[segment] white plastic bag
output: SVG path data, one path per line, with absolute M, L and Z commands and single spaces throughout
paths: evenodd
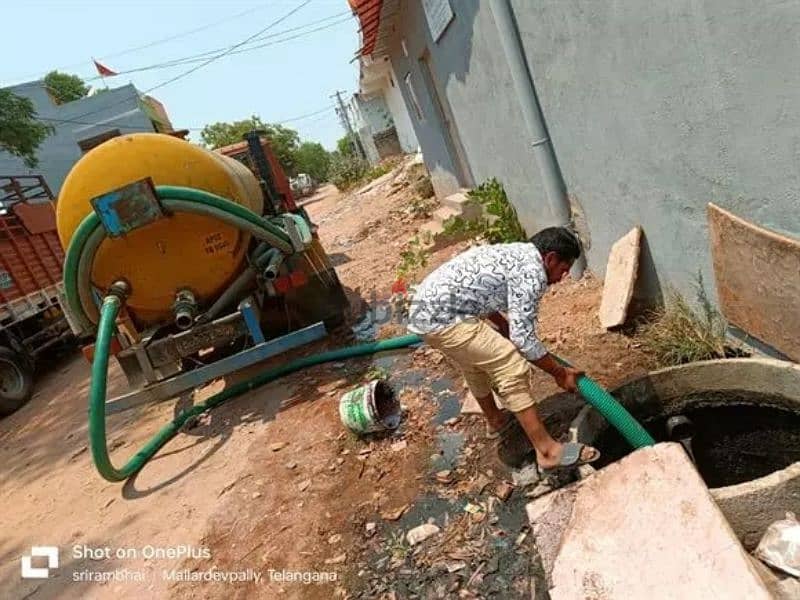
M 759 558 L 764 562 L 778 569 L 796 577 L 800 577 L 800 523 L 792 512 L 787 512 L 784 520 L 775 521 L 767 528 L 754 553 Z

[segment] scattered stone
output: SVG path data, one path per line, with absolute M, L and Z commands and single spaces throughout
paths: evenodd
M 365 525 L 365 530 L 368 536 L 372 536 L 375 533 L 376 529 L 376 523 L 374 522 L 367 522 Z
M 394 452 L 398 452 L 406 449 L 407 445 L 407 441 L 406 440 L 402 440 L 391 444 L 390 448 Z
M 469 513 L 472 514 L 476 514 L 483 511 L 483 507 L 468 502 L 464 507 L 464 511 Z
M 332 364 L 332 367 L 336 369 L 343 369 L 346 365 L 346 363 L 344 362 L 336 362 Z
M 348 448 L 347 450 L 346 448 L 342 450 L 340 454 L 343 455 L 349 455 L 350 452 Z
M 461 417 L 457 416 L 448 419 L 443 422 L 443 425 L 448 426 L 452 426 L 459 422 Z
M 528 530 L 523 530 L 517 537 L 515 541 L 515 546 L 520 546 L 525 540 L 528 534 Z
M 345 562 L 347 557 L 346 552 L 335 557 L 328 559 L 324 561 L 326 565 L 332 565 L 341 564 Z
M 287 469 L 292 470 L 296 468 L 297 467 L 297 463 L 293 461 L 286 463 L 286 465 L 285 465 Z
M 441 483 L 446 484 L 451 482 L 451 470 L 442 470 L 435 474 L 436 479 Z
M 495 487 L 494 491 L 494 495 L 501 500 L 505 502 L 509 498 L 513 492 L 514 486 L 506 481 L 502 481 Z
M 435 525 L 430 523 L 426 523 L 412 529 L 407 533 L 406 538 L 409 544 L 413 546 L 440 532 L 440 528 Z
M 481 494 L 484 490 L 491 482 L 490 478 L 485 475 L 486 474 L 481 473 L 474 482 L 473 486 L 473 490 L 475 494 Z
M 512 471 L 512 480 L 515 486 L 520 487 L 525 487 L 540 481 L 540 476 L 537 465 L 534 463 L 523 467 L 520 469 Z
M 262 494 L 259 492 L 255 492 L 251 495 L 251 499 L 255 500 L 256 499 L 260 498 Z
M 455 561 L 451 562 L 444 563 L 448 573 L 453 573 L 463 569 L 467 566 L 467 563 L 459 561 Z
M 408 509 L 410 505 L 406 504 L 396 509 L 384 511 L 379 514 L 384 520 L 397 521 Z
M 343 464 L 345 462 L 343 458 L 339 457 L 336 459 L 336 463 L 339 465 Z
M 342 535 L 340 534 L 332 534 L 328 539 L 328 544 L 332 545 L 337 544 L 342 541 Z
M 537 498 L 546 494 L 550 493 L 554 489 L 546 482 L 539 482 L 533 490 L 526 493 L 526 497 L 531 498 Z
M 279 443 L 274 443 L 269 446 L 270 450 L 274 452 L 280 451 L 280 450 L 289 445 L 288 442 L 277 442 Z
M 302 492 L 309 488 L 311 484 L 311 480 L 310 479 L 306 479 L 299 483 L 298 486 L 299 491 Z

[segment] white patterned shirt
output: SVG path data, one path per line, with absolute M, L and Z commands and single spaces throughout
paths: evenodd
M 415 289 L 409 313 L 408 331 L 422 335 L 435 332 L 468 318 L 482 318 L 499 311 L 506 312 L 509 324 L 510 340 L 528 360 L 537 360 L 548 352 L 536 335 L 536 323 L 539 302 L 549 284 L 539 250 L 531 243 L 510 243 L 478 246 L 466 251 L 440 266 L 425 278 Z

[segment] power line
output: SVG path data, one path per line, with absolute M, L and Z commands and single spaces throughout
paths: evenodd
M 115 76 L 162 68 L 169 68 L 193 62 L 199 62 L 210 55 L 225 51 L 228 47 L 223 47 L 154 64 L 122 70 L 117 72 Z M 290 28 L 251 40 L 248 44 L 259 41 L 276 38 L 288 33 L 306 29 L 311 26 L 350 14 L 346 11 L 314 21 Z M 347 16 L 347 18 L 341 19 L 325 26 L 305 31 L 300 34 L 266 44 L 246 47 L 230 53 L 232 55 L 254 50 L 293 39 L 343 23 L 352 21 L 352 16 Z M 84 78 L 88 82 L 104 78 L 98 75 Z
M 159 89 L 184 77 L 223 57 L 252 39 L 258 35 L 262 34 L 281 22 L 285 20 L 311 2 L 311 0 L 306 0 L 282 16 L 272 22 L 255 34 L 250 36 L 243 41 L 235 45 L 230 47 L 223 53 L 214 56 L 202 63 L 180 74 L 141 92 L 146 94 L 156 89 Z M 108 109 L 133 99 L 131 96 L 116 103 L 91 111 L 76 116 L 75 119 L 79 119 Z
M 229 54 L 238 48 L 282 22 L 300 10 L 311 2 L 311 0 L 304 0 L 302 3 L 281 17 L 280 17 L 255 34 L 250 36 L 241 42 L 232 46 L 227 50 L 217 55 L 213 56 L 204 62 L 180 74 L 154 86 L 145 91 L 145 94 L 158 89 L 185 77 L 191 74 L 213 62 Z
M 140 131 L 144 127 L 112 125 L 110 122 L 93 122 L 81 121 L 74 119 L 70 119 L 50 118 L 40 117 L 39 120 L 60 123 L 67 123 L 91 126 L 102 126 L 107 125 L 112 128 L 117 129 L 123 129 Z M 312 112 L 278 121 L 270 122 L 274 124 L 284 124 L 301 120 L 319 115 L 334 108 L 334 103 Z M 202 131 L 203 127 L 184 127 L 183 129 L 187 129 L 191 131 Z
M 269 6 L 265 4 L 251 8 L 206 25 L 152 41 L 138 46 L 115 52 L 101 55 L 102 60 L 110 58 L 121 56 L 137 51 L 156 46 L 166 42 L 185 37 L 206 30 L 242 17 L 257 11 L 265 9 Z M 81 67 L 87 65 L 85 60 L 78 63 L 57 67 L 55 70 L 63 71 L 77 67 Z M 29 79 L 36 76 L 32 76 L 26 79 Z

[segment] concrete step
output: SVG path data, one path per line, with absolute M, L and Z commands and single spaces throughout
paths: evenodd
M 449 206 L 441 206 L 433 212 L 433 220 L 439 223 L 443 224 L 449 219 L 453 217 L 463 217 L 463 215 L 460 211 Z
M 478 218 L 481 214 L 481 207 L 475 203 L 471 201 L 466 192 L 467 191 L 460 191 L 444 198 L 441 202 L 442 206 L 451 208 L 457 211 L 464 218 L 469 220 Z

